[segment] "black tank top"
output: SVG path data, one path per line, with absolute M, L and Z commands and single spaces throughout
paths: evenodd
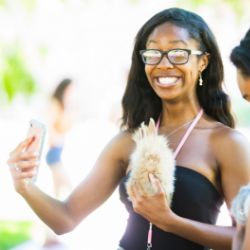
M 175 191 L 173 197 L 171 208 L 179 216 L 193 220 L 210 224 L 215 224 L 221 206 L 223 201 L 222 197 L 211 182 L 206 177 L 191 169 L 179 166 L 177 165 L 175 175 L 176 179 L 175 184 Z M 129 213 L 126 229 L 122 238 L 120 241 L 120 246 L 126 250 L 147 250 L 147 235 L 149 227 L 149 222 L 133 211 L 132 205 L 128 198 L 125 187 L 125 183 L 129 176 L 125 176 L 121 181 L 119 188 L 120 196 L 121 201 L 124 203 Z M 158 228 L 153 226 L 152 250 L 208 250 L 209 248 L 200 245 L 170 233 L 163 231 Z

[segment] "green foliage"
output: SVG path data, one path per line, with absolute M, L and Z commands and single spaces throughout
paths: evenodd
M 236 0 L 224 0 L 224 2 L 231 6 L 232 9 L 234 10 L 238 17 L 240 17 L 244 15 L 245 7 L 245 1 L 243 0 L 240 1 Z
M 136 4 L 140 2 L 140 0 L 128 0 L 130 4 L 131 3 L 132 4 Z
M 234 11 L 237 16 L 239 18 L 243 16 L 246 3 L 249 0 L 240 0 L 242 1 L 234 0 L 221 0 L 220 2 L 217 0 L 184 0 L 186 1 L 180 0 L 176 0 L 177 5 L 182 6 L 187 6 L 195 10 L 195 9 L 200 7 L 203 5 L 204 5 L 211 8 L 212 6 L 212 8 L 220 3 L 230 6 Z
M 2 56 L 2 65 L 0 69 L 0 81 L 1 103 L 4 100 L 8 102 L 8 103 L 12 102 L 15 97 L 19 94 L 21 94 L 27 97 L 31 95 L 37 91 L 37 86 L 34 79 L 32 75 L 25 64 L 24 58 L 23 57 L 18 49 L 12 49 L 4 53 L 3 51 Z
M 214 0 L 184 0 L 186 1 L 180 0 L 178 0 L 176 1 L 178 5 L 182 5 L 184 4 L 188 5 L 192 8 L 196 8 L 202 5 L 206 5 L 212 2 Z
M 5 6 L 6 2 L 6 0 L 0 0 L 0 5 L 1 7 Z
M 36 7 L 37 1 L 38 0 L 14 0 L 18 3 L 16 4 L 20 3 L 21 3 L 21 4 L 26 10 L 31 11 Z M 7 8 L 8 4 L 8 0 L 0 0 L 0 8 Z
M 37 1 L 38 0 L 21 0 L 22 5 L 28 10 L 31 11 L 36 7 Z
M 31 239 L 32 223 L 33 222 L 27 221 L 0 221 L 0 250 L 8 250 L 18 245 L 19 244 Z

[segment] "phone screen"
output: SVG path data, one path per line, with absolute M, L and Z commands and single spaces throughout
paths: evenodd
M 32 137 L 32 140 L 30 144 L 27 149 L 27 151 L 38 152 L 38 158 L 40 159 L 42 152 L 44 142 L 45 132 L 45 128 L 44 124 L 37 120 L 34 119 L 30 121 L 29 126 L 27 137 Z

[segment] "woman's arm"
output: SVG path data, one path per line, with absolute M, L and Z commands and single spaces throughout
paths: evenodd
M 21 143 L 10 155 L 8 162 L 12 175 L 15 188 L 18 193 L 26 200 L 29 205 L 38 216 L 42 220 L 58 234 L 66 233 L 74 228 L 83 219 L 109 197 L 116 187 L 120 179 L 125 174 L 125 163 L 128 153 L 128 148 L 131 147 L 131 137 L 123 133 L 114 138 L 105 148 L 99 157 L 93 169 L 89 175 L 72 193 L 65 201 L 59 201 L 49 196 L 40 190 L 34 183 L 27 181 L 34 176 L 37 165 L 36 156 L 34 153 L 28 153 L 24 151 L 30 142 L 30 138 Z
M 220 167 L 221 180 L 221 184 L 225 200 L 229 208 L 231 207 L 231 203 L 239 191 L 242 186 L 244 186 L 250 182 L 250 147 L 249 142 L 242 134 L 235 130 L 224 129 L 226 130 L 220 132 L 220 136 L 217 136 L 215 143 L 213 144 L 213 148 L 218 164 Z
M 216 250 L 231 249 L 233 235 L 235 231 L 235 227 L 227 227 L 211 225 L 202 223 L 181 217 L 177 215 L 170 209 L 159 181 L 151 177 L 151 182 L 158 187 L 158 192 L 156 195 L 149 197 L 144 197 L 138 192 L 139 188 L 134 187 L 134 193 L 132 200 L 135 211 L 143 216 L 148 220 L 158 227 L 168 232 L 174 233 L 179 236 Z M 237 132 L 227 128 L 226 131 L 221 131 L 214 137 L 213 148 L 219 167 L 220 165 L 221 183 L 222 189 L 228 206 L 230 207 L 232 199 L 236 194 L 241 186 L 249 182 L 250 178 L 250 147 L 246 139 Z

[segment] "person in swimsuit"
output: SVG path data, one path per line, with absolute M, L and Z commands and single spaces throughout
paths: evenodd
M 71 190 L 72 186 L 71 182 L 65 171 L 61 158 L 65 141 L 65 137 L 72 128 L 74 120 L 74 110 L 72 110 L 72 99 L 74 88 L 72 79 L 65 78 L 57 85 L 51 97 L 49 105 L 49 123 L 50 125 L 48 130 L 49 138 L 49 147 L 48 151 L 46 155 L 46 161 L 51 171 L 53 179 L 54 191 L 57 198 L 63 196 L 65 191 Z
M 137 34 L 132 55 L 132 62 L 122 103 L 123 110 L 121 130 L 104 148 L 87 178 L 82 181 L 66 200 L 60 201 L 52 198 L 43 193 L 35 183 L 25 180 L 33 176 L 38 163 L 35 153 L 26 153 L 25 149 L 32 138 L 24 139 L 10 154 L 8 162 L 16 191 L 24 198 L 38 216 L 58 234 L 70 232 L 87 216 L 104 202 L 119 185 L 120 196 L 129 213 L 126 229 L 119 243 L 119 249 L 132 250 L 190 250 L 231 249 L 233 235 L 235 231 L 234 225 L 227 227 L 215 225 L 223 199 L 230 209 L 232 199 L 241 187 L 250 181 L 250 147 L 246 138 L 238 131 L 234 129 L 234 121 L 230 111 L 230 99 L 222 89 L 223 75 L 223 65 L 217 43 L 210 29 L 200 16 L 192 12 L 178 8 L 170 8 L 157 13 L 144 24 Z M 160 117 L 158 133 L 168 137 L 170 149 L 176 151 L 190 127 L 186 124 L 196 124 L 176 156 L 175 189 L 170 207 L 160 183 L 155 176 L 149 175 L 151 183 L 158 192 L 149 197 L 140 195 L 140 188 L 135 182 L 132 195 L 129 200 L 125 187 L 129 172 L 130 157 L 136 146 L 131 136 L 142 122 L 148 123 L 151 117 L 156 121 Z M 152 225 L 152 233 L 147 242 L 150 221 Z M 83 153 L 87 153 L 87 148 Z
M 230 58 L 232 62 L 236 68 L 237 72 L 237 82 L 242 96 L 246 101 L 250 102 L 250 28 L 246 33 L 244 37 L 241 41 L 239 45 L 234 48 L 231 53 Z M 237 232 L 235 235 L 233 243 L 233 250 L 246 250 L 250 249 L 250 237 L 249 239 L 250 231 L 250 210 L 248 214 L 243 215 L 248 218 L 246 224 L 242 224 L 238 223 L 237 226 Z M 246 200 L 250 195 L 250 185 L 245 185 L 240 191 L 237 195 L 235 199 L 233 210 L 236 214 L 242 212 L 235 209 L 242 206 Z M 248 235 L 248 237 L 245 236 Z

